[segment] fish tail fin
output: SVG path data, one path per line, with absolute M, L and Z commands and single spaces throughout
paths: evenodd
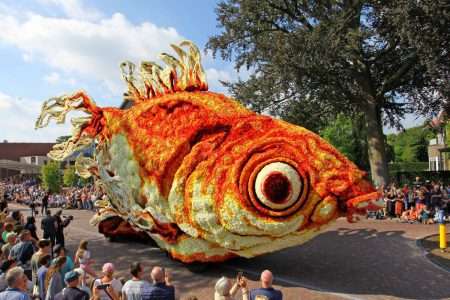
M 72 134 L 69 139 L 61 143 L 54 145 L 52 150 L 47 154 L 51 159 L 61 161 L 73 154 L 75 152 L 86 148 L 92 144 L 95 138 L 101 131 L 104 125 L 103 110 L 96 106 L 95 102 L 83 91 L 79 91 L 70 96 L 66 95 L 51 98 L 43 103 L 40 114 L 35 124 L 35 129 L 46 127 L 53 120 L 58 124 L 64 124 L 68 113 L 72 111 L 81 111 L 91 116 L 84 116 L 71 118 L 72 128 Z

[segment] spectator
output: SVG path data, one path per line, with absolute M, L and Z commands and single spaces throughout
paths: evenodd
M 50 210 L 46 210 L 46 215 L 41 221 L 41 228 L 43 231 L 43 238 L 45 239 L 49 239 L 51 242 L 52 249 L 53 248 L 55 244 L 56 234 L 56 222 L 55 218 L 51 215 L 51 211 Z
M 175 291 L 170 281 L 170 274 L 160 267 L 157 266 L 152 269 L 151 273 L 151 277 L 153 282 L 153 284 L 150 288 L 149 296 L 149 300 L 175 300 Z
M 0 266 L 1 275 L 0 276 L 0 292 L 5 291 L 8 286 L 6 279 L 6 274 L 8 270 L 14 267 L 16 267 L 16 262 L 13 260 L 5 260 Z
M 115 271 L 113 263 L 105 263 L 102 268 L 103 277 L 95 280 L 93 284 L 93 292 L 97 297 L 97 299 L 102 300 L 119 300 L 121 291 L 122 290 L 122 286 L 121 282 L 113 277 L 114 271 Z M 94 293 L 94 291 L 97 287 L 103 285 L 108 285 L 107 289 L 100 289 Z
M 39 239 L 36 232 L 37 230 L 35 223 L 35 218 L 32 216 L 28 216 L 27 218 L 27 222 L 24 227 L 24 229 L 29 230 L 33 239 L 37 240 L 35 241 L 39 240 Z
M 4 229 L 4 231 L 2 233 L 2 239 L 6 244 L 7 242 L 7 235 L 10 233 L 15 232 L 13 231 L 14 229 L 14 225 L 11 223 L 6 223 Z
M 31 280 L 32 271 L 31 270 L 31 259 L 35 251 L 35 248 L 32 241 L 31 233 L 27 230 L 23 230 L 19 236 L 19 242 L 11 248 L 9 256 L 17 261 L 18 265 L 22 267 L 27 277 Z
M 247 283 L 245 278 L 238 278 L 237 282 L 233 285 L 230 279 L 225 277 L 221 277 L 216 283 L 215 288 L 214 300 L 233 300 L 240 286 L 242 289 L 242 300 L 249 300 L 248 296 Z
M 16 244 L 16 240 L 17 234 L 14 232 L 9 232 L 6 237 L 6 244 L 2 246 L 2 254 L 4 259 L 8 259 L 11 248 Z
M 75 264 L 79 263 L 81 269 L 88 274 L 95 278 L 96 274 L 94 270 L 93 270 L 91 266 L 94 262 L 94 261 L 91 257 L 90 251 L 87 249 L 88 243 L 88 241 L 84 240 L 82 240 L 77 250 L 75 257 Z
M 67 285 L 67 287 L 57 294 L 54 299 L 57 300 L 89 300 L 89 294 L 82 290 L 78 288 L 79 282 L 79 276 L 80 276 L 77 272 L 73 271 L 69 271 L 71 272 L 66 273 L 64 279 Z
M 66 262 L 62 268 L 61 271 L 62 278 L 65 278 L 65 274 L 74 269 L 74 263 L 70 256 L 67 255 L 67 251 L 66 250 L 63 246 L 59 245 L 56 245 L 54 248 L 53 257 L 54 255 L 55 259 L 59 257 L 64 257 L 66 258 Z
M 45 215 L 44 214 L 45 211 L 47 214 L 48 209 L 49 197 L 49 192 L 46 192 L 42 199 L 41 208 L 41 215 Z
M 45 284 L 45 280 L 51 260 L 51 256 L 49 255 L 44 255 L 40 257 L 39 262 L 40 267 L 39 268 L 37 272 L 37 280 L 38 286 L 37 290 L 33 288 L 33 296 L 38 295 L 41 299 L 45 299 L 46 293 Z
M 45 300 L 54 300 L 56 295 L 64 288 L 64 284 L 62 276 L 60 271 L 66 260 L 65 257 L 60 257 L 53 261 L 48 269 L 45 279 L 45 287 L 46 295 Z
M 56 227 L 55 236 L 56 240 L 56 244 L 58 244 L 64 247 L 65 245 L 64 232 L 64 228 L 68 226 L 70 223 L 71 218 L 66 218 L 63 222 L 62 218 L 61 220 L 62 210 L 58 210 L 54 215 Z
M 0 300 L 31 300 L 27 293 L 27 285 L 28 281 L 23 269 L 19 267 L 14 267 L 9 270 L 6 275 L 6 279 L 8 286 L 6 290 L 0 293 Z
M 280 300 L 283 298 L 282 293 L 281 291 L 277 290 L 272 287 L 273 277 L 272 272 L 268 270 L 264 270 L 261 274 L 260 278 L 261 282 L 261 288 L 254 289 L 250 291 L 250 300 L 256 300 L 261 295 L 263 299 L 272 300 Z
M 132 276 L 132 279 L 128 280 L 124 285 L 122 289 L 122 300 L 137 300 L 148 299 L 150 292 L 150 284 L 146 281 L 142 279 L 143 274 L 143 270 L 140 263 L 135 262 L 131 264 L 130 268 L 130 272 Z
M 31 259 L 32 280 L 33 286 L 33 295 L 38 295 L 39 286 L 38 284 L 37 275 L 40 265 L 39 261 L 42 256 L 50 255 L 51 249 L 51 244 L 49 240 L 44 240 L 44 239 L 38 241 L 38 251 L 34 253 Z

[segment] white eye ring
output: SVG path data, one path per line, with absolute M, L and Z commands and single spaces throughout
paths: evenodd
M 302 181 L 298 172 L 289 164 L 281 162 L 274 162 L 263 167 L 257 175 L 254 188 L 256 196 L 262 204 L 272 209 L 279 210 L 285 209 L 293 205 L 298 200 L 302 187 Z

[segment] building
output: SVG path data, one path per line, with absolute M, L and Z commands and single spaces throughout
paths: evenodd
M 450 128 L 450 124 L 446 124 L 446 115 L 443 113 L 441 113 L 429 123 L 435 129 L 437 133 L 435 138 L 429 141 L 428 151 L 429 165 L 429 171 L 446 171 L 450 170 L 450 146 L 448 142 L 448 132 Z
M 45 163 L 48 159 L 46 156 L 48 152 L 52 149 L 54 143 L 10 143 L 6 141 L 0 143 L 0 179 L 20 174 L 34 174 L 39 173 L 40 165 Z

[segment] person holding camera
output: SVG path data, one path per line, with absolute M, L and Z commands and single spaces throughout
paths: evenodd
M 113 276 L 115 269 L 113 263 L 105 263 L 102 268 L 103 277 L 95 280 L 93 284 L 93 292 L 95 300 L 120 300 L 120 294 L 122 289 L 122 285 L 120 281 Z
M 61 245 L 63 248 L 65 245 L 64 228 L 68 226 L 73 218 L 72 216 L 63 219 L 61 218 L 62 212 L 62 210 L 58 210 L 54 215 L 56 227 L 55 235 L 56 243 L 57 245 Z
M 235 296 L 240 288 L 242 293 L 242 300 L 249 300 L 248 294 L 247 283 L 247 279 L 243 276 L 242 272 L 239 272 L 235 283 L 233 284 L 232 280 L 224 276 L 217 281 L 215 285 L 214 300 L 236 300 Z

